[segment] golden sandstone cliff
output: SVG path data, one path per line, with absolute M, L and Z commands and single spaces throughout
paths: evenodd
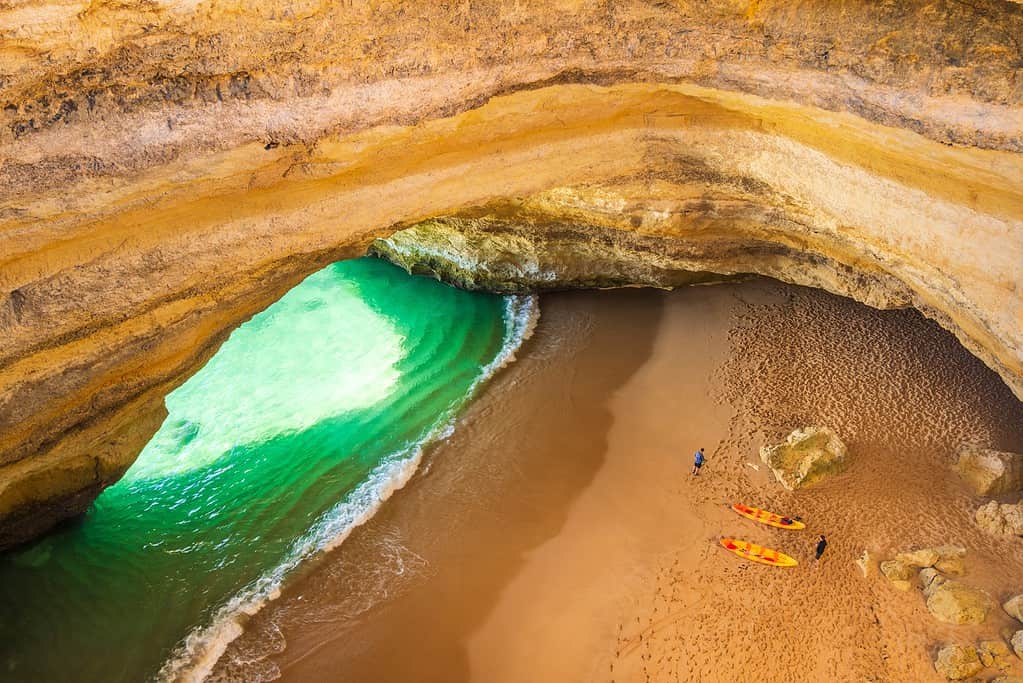
M 915 306 L 954 333 L 1023 397 L 1023 5 L 1006 1 L 577 1 L 477 0 L 455 3 L 286 0 L 252 3 L 229 1 L 0 0 L 0 547 L 22 540 L 83 509 L 126 469 L 164 417 L 163 397 L 199 367 L 235 327 L 321 265 L 363 253 L 373 239 L 416 224 L 426 261 L 468 245 L 473 254 L 447 273 L 464 284 L 502 289 L 559 285 L 680 284 L 754 272 L 827 289 L 880 307 Z M 390 243 L 391 256 L 412 266 L 408 239 Z

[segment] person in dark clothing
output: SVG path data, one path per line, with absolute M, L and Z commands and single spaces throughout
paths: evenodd
M 828 543 L 824 535 L 822 534 L 818 537 L 818 542 L 816 546 L 815 561 L 819 561 L 824 552 L 826 548 Z
M 705 461 L 704 450 L 702 447 L 694 454 L 694 463 L 692 471 L 692 476 L 698 476 L 700 469 Z

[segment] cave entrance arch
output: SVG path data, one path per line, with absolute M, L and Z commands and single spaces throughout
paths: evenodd
M 3 276 L 11 286 L 9 340 L 4 350 L 4 388 L 14 396 L 3 425 L 5 460 L 0 506 L 7 544 L 83 509 L 107 483 L 118 479 L 164 418 L 163 397 L 207 360 L 231 330 L 312 272 L 333 261 L 361 254 L 374 239 L 429 221 L 513 235 L 518 226 L 557 241 L 561 254 L 589 246 L 593 235 L 608 255 L 650 260 L 661 273 L 724 275 L 757 273 L 850 296 L 873 306 L 913 306 L 935 319 L 1023 396 L 1023 329 L 1019 291 L 1023 241 L 1018 238 L 1023 212 L 1023 161 L 1012 152 L 947 146 L 908 131 L 881 126 L 853 116 L 692 85 L 634 83 L 606 87 L 560 84 L 512 92 L 458 115 L 407 126 L 381 126 L 352 134 L 336 133 L 309 144 L 250 144 L 194 161 L 175 178 L 145 176 L 112 191 L 122 210 L 90 214 L 80 225 L 74 216 L 55 215 L 54 226 L 76 237 L 41 246 L 28 239 L 11 253 Z

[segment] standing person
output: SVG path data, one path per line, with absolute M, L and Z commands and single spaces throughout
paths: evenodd
M 828 543 L 826 538 L 823 534 L 819 535 L 818 542 L 816 546 L 815 557 L 815 561 L 819 561 L 824 552 L 826 548 Z
M 692 471 L 692 476 L 697 476 L 699 473 L 700 468 L 701 468 L 705 461 L 704 448 L 700 447 L 694 456 L 694 463 Z

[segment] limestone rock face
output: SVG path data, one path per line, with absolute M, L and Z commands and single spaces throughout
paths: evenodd
M 846 446 L 834 432 L 827 428 L 814 426 L 795 430 L 780 444 L 762 447 L 760 452 L 761 458 L 771 469 L 777 479 L 787 490 L 794 490 L 800 487 L 812 484 L 827 475 L 839 470 L 846 456 Z
M 740 276 L 694 269 L 690 256 L 658 239 L 641 235 L 614 235 L 595 227 L 585 237 L 569 222 L 558 225 L 539 225 L 526 219 L 512 221 L 489 218 L 449 218 L 421 223 L 373 242 L 367 253 L 386 259 L 413 274 L 428 275 L 465 289 L 511 294 L 556 289 L 585 288 L 605 288 L 637 285 L 666 288 L 728 281 Z
M 937 585 L 935 580 L 925 591 L 927 608 L 935 618 L 942 622 L 954 624 L 982 624 L 994 605 L 990 597 L 986 592 L 952 580 L 947 580 Z
M 991 501 L 977 509 L 975 516 L 976 521 L 982 530 L 994 535 L 1010 535 L 1023 536 L 1023 501 L 1016 504 L 1001 504 L 996 501 Z
M 1012 597 L 1003 604 L 1003 610 L 1018 621 L 1023 622 L 1023 593 Z
M 639 284 L 666 286 L 759 274 L 826 290 L 881 308 L 914 306 L 950 331 L 1023 397 L 1023 319 L 1019 315 L 1023 254 L 1023 127 L 1022 46 L 1004 37 L 1023 35 L 1020 5 L 1006 2 L 875 2 L 737 3 L 730 0 L 542 3 L 516 0 L 478 0 L 458 8 L 419 2 L 413 12 L 396 12 L 389 3 L 262 1 L 61 2 L 18 0 L 0 6 L 0 548 L 80 511 L 128 468 L 164 417 L 163 398 L 208 360 L 232 329 L 330 261 L 361 255 L 374 240 L 418 224 L 445 225 L 427 266 L 393 246 L 409 268 L 441 269 L 463 285 L 494 289 Z M 450 255 L 463 246 L 478 256 L 469 264 Z
M 1023 490 L 1023 454 L 999 451 L 967 445 L 960 450 L 956 467 L 960 475 L 977 495 L 992 496 Z
M 947 679 L 957 681 L 967 679 L 981 672 L 984 667 L 978 655 L 976 648 L 972 646 L 946 645 L 939 650 L 935 662 L 935 670 Z

